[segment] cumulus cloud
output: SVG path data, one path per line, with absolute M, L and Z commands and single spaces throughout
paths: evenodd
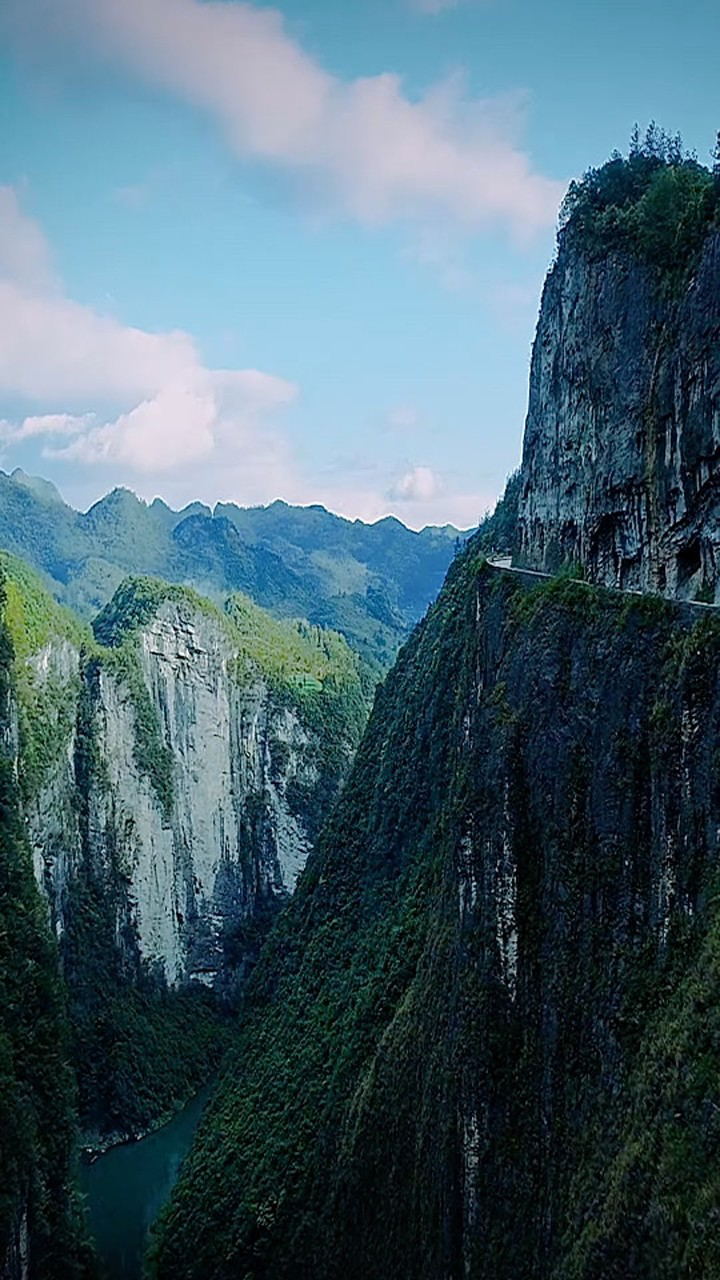
M 52 274 L 50 252 L 39 227 L 23 214 L 16 194 L 0 187 L 0 204 L 13 237 L 0 266 L 0 399 L 26 406 L 13 420 L 0 420 L 1 464 L 18 449 L 40 446 L 45 457 L 71 466 L 73 498 L 95 499 L 112 484 L 127 483 L 146 499 L 159 493 L 178 506 L 193 499 L 262 503 L 279 496 L 296 503 L 320 502 L 343 515 L 373 520 L 395 511 L 412 527 L 452 520 L 464 526 L 474 524 L 493 496 L 449 491 L 426 465 L 406 472 L 388 489 L 388 471 L 375 460 L 364 469 L 356 463 L 312 475 L 295 461 L 287 435 L 278 429 L 276 418 L 297 397 L 297 386 L 280 376 L 252 369 L 211 369 L 202 361 L 193 338 L 185 332 L 149 333 L 68 298 Z M 392 415 L 396 429 L 411 430 L 416 410 L 399 404 Z
M 10 445 L 45 436 L 45 456 L 92 464 L 119 463 L 134 474 L 169 473 L 223 453 L 230 462 L 243 448 L 251 451 L 266 415 L 292 401 L 298 389 L 285 379 L 255 370 L 213 370 L 204 366 L 191 336 L 180 331 L 156 334 L 130 326 L 65 297 L 49 270 L 50 255 L 40 227 L 22 213 L 15 191 L 0 187 L 0 217 L 9 234 L 0 268 L 0 393 L 49 410 L 0 423 L 0 438 Z M 115 413 L 104 416 L 98 406 L 114 407 Z M 265 444 L 254 452 L 266 455 Z
M 345 81 L 325 69 L 290 35 L 280 12 L 246 3 L 209 0 L 68 0 L 7 0 L 17 19 L 36 38 L 39 31 L 87 47 L 146 81 L 204 110 L 216 119 L 239 155 L 264 161 L 300 176 L 317 195 L 365 223 L 409 218 L 426 222 L 446 218 L 472 228 L 489 220 L 503 221 L 523 235 L 554 222 L 562 186 L 535 172 L 527 155 L 515 143 L 496 101 L 468 97 L 459 77 L 442 82 L 418 98 L 409 96 L 399 76 L 388 72 Z
M 410 502 L 425 502 L 438 496 L 442 487 L 439 479 L 430 467 L 424 466 L 417 466 L 399 477 L 389 491 L 387 496 L 391 501 Z
M 94 414 L 76 415 L 64 413 L 27 416 L 20 422 L 0 421 L 0 439 L 17 442 L 40 436 L 74 436 L 86 429 L 94 420 Z

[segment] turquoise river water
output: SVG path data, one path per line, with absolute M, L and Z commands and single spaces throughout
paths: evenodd
M 177 1179 L 181 1163 L 188 1150 L 209 1092 L 205 1089 L 166 1125 L 138 1142 L 115 1147 L 81 1170 L 81 1182 L 87 1201 L 89 1220 L 107 1280 L 141 1280 L 142 1261 L 147 1243 L 150 1226 L 167 1200 Z

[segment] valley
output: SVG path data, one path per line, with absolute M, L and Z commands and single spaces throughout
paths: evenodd
M 720 418 L 720 178 L 664 134 L 654 131 L 570 187 L 543 296 L 533 352 L 522 462 L 493 513 L 467 536 L 448 526 L 413 532 L 391 518 L 366 527 L 315 508 L 166 507 L 117 488 L 84 514 L 65 505 L 50 485 L 17 472 L 0 475 L 0 985 L 0 1255 L 6 1280 L 86 1280 L 103 1273 L 91 1233 L 117 1280 L 409 1280 L 715 1280 L 720 1273 L 720 898 L 720 588 L 718 550 Z M 79 1177 L 79 1152 L 99 1157 Z

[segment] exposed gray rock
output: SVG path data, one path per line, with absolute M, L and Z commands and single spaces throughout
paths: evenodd
M 137 699 L 121 668 L 99 660 L 87 663 L 68 641 L 52 641 L 30 662 L 36 691 L 51 681 L 65 690 L 65 697 L 84 702 L 84 733 L 92 737 L 91 768 L 81 767 L 75 726 L 26 809 L 36 877 L 47 893 L 57 934 L 62 934 L 68 887 L 84 858 L 113 890 L 117 940 L 135 937 L 140 958 L 162 968 L 169 983 L 198 982 L 211 986 L 226 980 L 224 943 L 260 902 L 290 894 L 312 846 L 310 829 L 317 816 L 305 812 L 303 802 L 321 780 L 322 745 L 303 723 L 296 708 L 276 696 L 254 667 L 238 672 L 234 645 L 218 619 L 167 600 L 138 637 L 138 664 L 163 741 L 172 760 L 172 798 L 164 804 L 150 775 L 137 760 Z
M 718 563 L 720 548 L 720 232 L 709 234 L 695 272 L 679 298 L 663 294 L 651 269 L 617 252 L 594 261 L 563 247 L 545 285 L 532 360 L 529 405 L 524 443 L 520 513 L 522 560 L 535 568 L 554 570 L 565 561 L 580 561 L 593 581 L 692 599 L 701 587 L 708 598 L 720 598 Z

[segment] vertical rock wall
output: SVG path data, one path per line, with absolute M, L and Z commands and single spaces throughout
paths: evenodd
M 567 561 L 581 563 L 591 578 L 604 584 L 692 599 L 699 591 L 705 599 L 720 599 L 720 232 L 709 233 L 694 273 L 678 295 L 661 288 L 656 274 L 630 257 L 614 252 L 592 260 L 577 251 L 563 246 L 545 285 L 532 360 L 529 407 L 524 441 L 520 514 L 522 559 L 528 566 L 553 571 Z

